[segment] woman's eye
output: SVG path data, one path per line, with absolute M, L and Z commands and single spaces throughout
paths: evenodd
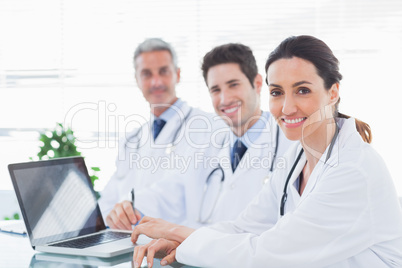
M 299 94 L 307 94 L 311 92 L 308 88 L 299 88 L 298 91 Z
M 282 94 L 280 90 L 271 90 L 270 93 L 270 95 L 275 97 L 276 96 L 280 96 Z

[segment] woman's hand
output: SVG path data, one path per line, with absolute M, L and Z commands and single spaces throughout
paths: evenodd
M 176 248 L 181 244 L 179 242 L 167 240 L 162 238 L 160 239 L 156 239 L 145 245 L 135 247 L 133 259 L 134 263 L 134 267 L 140 267 L 143 260 L 144 256 L 147 256 L 147 264 L 149 268 L 153 267 L 154 257 L 158 258 L 162 258 L 160 264 L 163 266 L 173 263 L 175 259 Z
M 175 224 L 165 221 L 161 219 L 157 219 L 145 216 L 135 228 L 131 236 L 132 243 L 136 243 L 140 234 L 143 234 L 151 238 L 157 239 L 162 238 L 172 241 L 178 242 L 179 244 L 185 240 L 191 233 L 195 231 L 195 229 Z

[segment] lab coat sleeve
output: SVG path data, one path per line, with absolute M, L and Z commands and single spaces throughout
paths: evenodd
M 98 201 L 99 205 L 102 215 L 105 219 L 106 217 L 111 211 L 116 203 L 118 203 L 119 197 L 118 199 L 118 194 L 117 187 L 115 187 L 116 183 L 116 178 L 117 177 L 113 176 L 106 185 L 104 189 L 101 193 L 101 197 Z
M 156 182 L 149 187 L 135 193 L 135 207 L 145 215 L 157 218 L 161 218 L 167 221 L 179 224 L 183 222 L 185 218 L 184 186 L 183 184 L 184 180 L 193 178 L 185 178 L 184 176 L 172 174 L 173 172 L 164 178 Z
M 127 173 L 127 168 L 128 166 L 126 162 L 128 161 L 127 157 L 126 142 L 126 138 L 120 138 L 119 143 L 118 155 L 115 162 L 115 171 L 104 188 L 100 194 L 100 198 L 98 201 L 103 218 L 106 219 L 107 216 L 111 211 L 114 207 L 115 204 L 129 198 L 129 194 L 130 190 L 127 190 L 127 196 L 122 196 L 119 187 L 120 183 L 121 184 L 124 177 Z M 135 130 L 136 133 L 139 130 Z
M 371 156 L 370 152 L 358 154 L 351 153 L 347 159 L 334 168 L 327 167 L 314 189 L 305 199 L 301 201 L 295 210 L 286 214 L 271 229 L 269 222 L 266 230 L 260 234 L 256 232 L 244 232 L 241 227 L 233 233 L 224 232 L 218 228 L 201 228 L 189 236 L 177 249 L 176 257 L 179 262 L 191 265 L 205 267 L 305 267 L 311 268 L 328 266 L 354 256 L 378 241 L 374 241 L 373 234 L 381 220 L 380 228 L 390 228 L 389 234 L 396 230 L 392 224 L 387 225 L 392 214 L 384 211 L 383 203 L 391 204 L 387 197 L 393 191 L 389 184 L 390 180 L 382 160 Z M 265 210 L 265 214 L 276 213 L 277 209 L 272 212 L 272 206 L 266 203 L 269 199 L 260 198 L 261 203 L 253 216 L 253 208 L 258 206 L 258 201 L 254 201 L 243 215 L 236 221 L 235 226 L 241 226 L 248 231 L 255 223 L 258 230 L 268 218 L 260 215 Z M 392 235 L 381 237 L 384 241 L 392 239 Z M 357 155 L 364 156 L 359 158 L 353 158 Z M 373 194 L 379 196 L 373 199 Z M 268 194 L 265 190 L 262 194 Z
M 100 194 L 100 198 L 98 201 L 98 203 L 103 217 L 105 220 L 107 216 L 111 211 L 116 203 L 120 202 L 122 197 L 120 197 L 118 186 L 118 183 L 119 185 L 121 179 L 118 175 L 118 171 L 116 170 Z M 128 194 L 127 197 L 128 199 Z

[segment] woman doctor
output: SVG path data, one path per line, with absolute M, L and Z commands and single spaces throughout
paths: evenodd
M 187 227 L 176 225 L 160 220 L 145 217 L 132 233 L 132 241 L 136 242 L 140 233 L 156 239 L 146 245 L 135 247 L 134 263 L 137 267 L 147 253 L 149 266 L 152 266 L 155 252 L 166 253 L 160 264 L 165 265 L 176 260 L 185 264 L 204 267 L 368 267 L 402 267 L 402 212 L 392 180 L 383 161 L 370 145 L 371 133 L 368 125 L 338 112 L 340 74 L 336 57 L 325 43 L 312 36 L 299 36 L 286 39 L 271 53 L 266 63 L 267 79 L 270 95 L 270 110 L 288 139 L 301 141 L 288 151 L 286 168 L 276 170 L 274 176 L 242 214 L 233 222 L 225 222 L 195 230 Z

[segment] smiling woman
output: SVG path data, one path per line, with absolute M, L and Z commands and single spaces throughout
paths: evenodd
M 339 71 L 339 62 L 330 49 L 322 41 L 310 36 L 289 37 L 270 54 L 265 67 L 270 94 L 270 110 L 284 133 L 290 140 L 299 140 L 303 146 L 307 161 L 298 179 L 300 195 L 302 194 L 309 178 L 315 167 L 328 146 L 335 138 L 339 131 L 340 118 L 347 119 L 351 117 L 338 113 L 338 105 L 340 101 L 339 92 L 339 84 L 342 77 Z M 365 142 L 371 143 L 371 131 L 369 125 L 354 118 L 357 130 Z
M 338 106 L 340 101 L 339 92 L 339 84 L 342 76 L 339 72 L 339 63 L 330 50 L 320 44 L 319 41 L 308 36 L 301 36 L 297 38 L 289 38 L 287 42 L 282 43 L 284 47 L 279 46 L 276 50 L 272 52 L 266 64 L 265 68 L 267 72 L 267 80 L 270 93 L 270 109 L 289 139 L 296 140 L 300 140 L 303 134 L 303 143 L 308 140 L 312 143 L 320 140 L 319 136 L 324 136 L 330 139 L 332 135 L 327 135 L 328 131 L 327 127 L 333 122 L 333 116 L 346 119 L 351 117 L 339 113 Z M 372 139 L 369 125 L 356 119 L 356 126 L 364 141 L 370 143 Z M 321 152 L 323 152 L 328 142 L 321 146 Z M 300 45 L 301 42 L 305 42 L 305 46 Z M 282 70 L 287 70 L 286 74 Z M 299 130 L 302 126 L 302 132 Z

